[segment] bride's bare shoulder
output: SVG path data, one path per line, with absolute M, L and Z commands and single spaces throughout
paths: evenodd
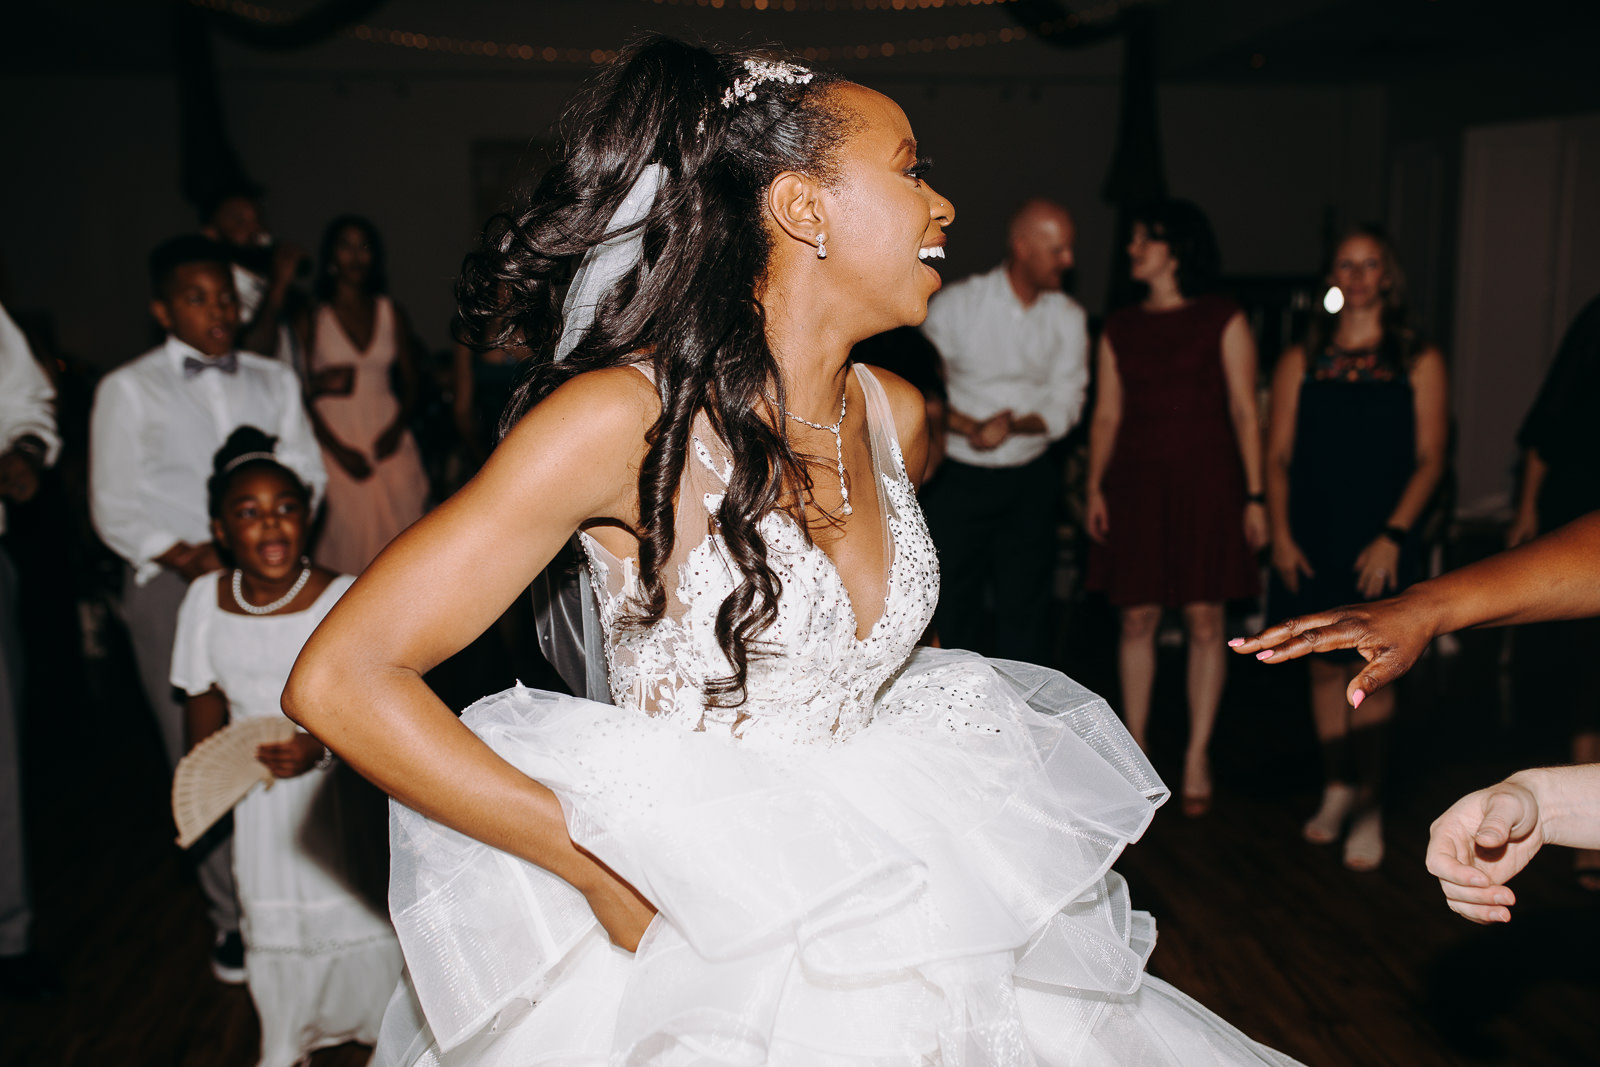
M 508 444 L 515 438 L 544 437 L 554 433 L 573 441 L 616 445 L 635 441 L 642 450 L 645 435 L 659 416 L 660 404 L 653 382 L 633 366 L 623 366 L 583 372 L 563 383 L 527 412 L 507 436 Z

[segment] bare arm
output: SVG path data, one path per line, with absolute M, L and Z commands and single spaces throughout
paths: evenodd
M 188 696 L 185 703 L 185 719 L 187 747 L 191 749 L 221 729 L 227 723 L 228 709 L 227 699 L 221 690 L 214 686 L 204 693 Z
M 1415 468 L 1389 518 L 1389 525 L 1409 530 L 1417 522 L 1437 488 L 1445 470 L 1449 423 L 1448 388 L 1444 359 L 1437 349 L 1430 348 L 1422 353 L 1411 373 L 1415 416 Z
M 364 455 L 340 439 L 324 421 L 316 403 L 317 397 L 324 395 L 347 395 L 353 385 L 354 367 L 318 368 L 315 364 L 314 344 L 317 312 L 313 307 L 293 317 L 291 324 L 302 352 L 306 354 L 304 373 L 302 405 L 313 437 L 317 445 L 353 478 L 359 481 L 371 476 L 371 467 Z M 339 389 L 332 388 L 330 383 L 342 373 L 342 385 Z
M 1522 546 L 1413 586 L 1397 597 L 1293 618 L 1270 627 L 1251 638 L 1229 642 L 1235 650 L 1276 664 L 1314 652 L 1355 647 L 1369 663 L 1350 684 L 1346 694 L 1358 705 L 1366 694 L 1406 673 L 1434 636 L 1467 628 L 1582 618 L 1600 614 L 1600 512 L 1577 520 Z
M 572 844 L 558 801 L 550 791 L 507 764 L 467 729 L 422 680 L 425 673 L 488 628 L 580 525 L 595 518 L 633 528 L 637 521 L 637 474 L 658 401 L 647 380 L 629 368 L 588 373 L 564 385 L 529 413 L 464 489 L 397 538 L 343 597 L 307 643 L 285 688 L 284 711 L 391 796 L 436 821 L 555 873 L 582 891 L 619 944 L 636 943 L 648 911 L 602 865 Z M 616 921 L 631 909 L 632 920 Z
M 1538 498 L 1549 467 L 1536 448 L 1527 448 L 1524 453 L 1521 488 L 1516 516 L 1507 534 L 1507 547 L 1515 547 L 1531 539 L 1539 533 L 1538 510 Z
M 276 355 L 279 324 L 286 306 L 296 270 L 305 253 L 299 246 L 286 243 L 275 248 L 268 289 L 253 321 L 240 337 L 238 343 L 240 348 L 271 357 Z
M 397 361 L 400 392 L 398 397 L 400 408 L 394 424 L 402 428 L 408 425 L 415 413 L 419 398 L 419 368 L 423 361 L 423 352 L 409 320 L 403 309 L 395 306 L 397 337 Z
M 396 365 L 399 381 L 398 402 L 396 414 L 390 425 L 377 437 L 372 447 L 377 458 L 385 459 L 397 451 L 407 431 L 418 401 L 419 367 L 422 357 L 421 347 L 411 328 L 409 320 L 397 304 L 394 308 L 396 335 Z
M 1433 494 L 1443 473 L 1448 436 L 1448 403 L 1443 360 L 1437 350 L 1430 348 L 1423 353 L 1411 373 L 1415 425 L 1412 472 L 1385 523 L 1386 527 L 1409 530 L 1414 526 Z M 1356 558 L 1357 588 L 1363 597 L 1373 598 L 1394 590 L 1398 585 L 1401 545 L 1384 531 L 1375 531 L 1373 539 Z
M 1097 352 L 1097 388 L 1095 409 L 1090 426 L 1087 479 L 1088 533 L 1096 540 L 1103 540 L 1109 528 L 1109 518 L 1103 495 L 1102 482 L 1110 463 L 1122 415 L 1122 390 L 1114 352 L 1108 338 L 1102 335 Z
M 1299 395 L 1305 372 L 1305 356 L 1302 348 L 1295 346 L 1285 351 L 1279 360 L 1273 376 L 1269 416 L 1264 477 L 1273 565 L 1285 587 L 1292 593 L 1297 593 L 1301 576 L 1314 576 L 1313 569 L 1294 539 L 1289 520 L 1290 473 L 1295 445 Z
M 1256 496 L 1263 493 L 1262 442 L 1257 401 L 1257 348 L 1242 311 L 1234 315 L 1225 326 L 1221 340 L 1222 361 L 1228 396 L 1229 415 L 1234 428 L 1245 478 L 1247 495 Z M 1265 507 L 1258 503 L 1247 503 L 1243 521 L 1246 538 L 1252 550 L 1263 548 L 1270 536 Z
M 1293 457 L 1300 388 L 1305 374 L 1305 358 L 1303 350 L 1297 345 L 1283 352 L 1274 371 L 1268 425 L 1264 486 L 1274 542 L 1293 542 L 1289 518 L 1290 471 Z

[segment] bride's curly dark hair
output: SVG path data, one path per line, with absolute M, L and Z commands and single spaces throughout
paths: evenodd
M 661 572 L 675 542 L 673 503 L 689 450 L 692 420 L 702 411 L 734 458 L 732 481 L 714 518 L 741 579 L 716 614 L 716 636 L 734 671 L 704 689 L 712 703 L 742 704 L 756 634 L 775 621 L 780 587 L 757 526 L 761 518 L 810 486 L 805 462 L 765 417 L 764 393 L 786 403 L 757 294 L 772 250 L 763 213 L 763 195 L 777 175 L 791 169 L 827 184 L 837 179 L 836 151 L 856 121 L 827 92 L 841 80 L 818 70 L 808 83 L 763 80 L 752 98 L 723 107 L 724 93 L 746 72 L 745 61 L 784 59 L 770 51 L 717 52 L 654 36 L 627 50 L 577 99 L 564 118 L 560 157 L 521 204 L 491 220 L 481 250 L 467 257 L 458 286 L 458 337 L 477 348 L 526 347 L 532 364 L 501 421 L 502 435 L 552 390 L 576 374 L 648 360 L 653 364 L 662 413 L 649 432 L 640 478 L 639 606 L 631 624 L 648 625 L 662 618 L 667 600 Z M 563 361 L 552 359 L 561 321 L 560 288 L 576 258 L 600 242 L 610 219 L 644 168 L 654 161 L 667 171 L 643 228 L 642 262 L 600 299 L 591 329 Z

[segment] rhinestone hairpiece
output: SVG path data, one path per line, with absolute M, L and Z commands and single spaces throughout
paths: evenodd
M 785 61 L 770 61 L 747 59 L 742 61 L 748 76 L 735 79 L 731 87 L 726 90 L 721 99 L 721 106 L 726 109 L 740 102 L 755 101 L 758 97 L 755 90 L 764 83 L 776 81 L 788 84 L 808 84 L 815 76 L 813 71 L 803 66 Z

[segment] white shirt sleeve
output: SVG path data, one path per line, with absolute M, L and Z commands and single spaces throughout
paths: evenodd
M 1064 337 L 1059 357 L 1052 361 L 1040 412 L 1046 426 L 1049 440 L 1054 441 L 1065 437 L 1078 422 L 1084 405 L 1089 377 L 1086 318 L 1081 308 L 1074 304 L 1069 305 L 1069 314 L 1063 326 Z
M 210 690 L 218 680 L 209 658 L 209 632 L 211 620 L 217 610 L 216 603 L 218 574 L 214 572 L 202 576 L 192 582 L 179 610 L 170 670 L 170 684 L 191 696 L 197 696 Z
M 143 584 L 159 573 L 161 566 L 153 560 L 183 538 L 159 522 L 145 505 L 142 490 L 142 472 L 146 464 L 141 427 L 147 415 L 129 375 L 115 373 L 103 380 L 97 391 L 91 414 L 90 435 L 89 503 L 93 526 L 105 544 L 135 568 L 136 580 Z
M 327 480 L 320 447 L 315 438 L 305 406 L 299 377 L 291 371 L 280 376 L 284 390 L 276 450 L 278 457 L 305 482 L 311 491 L 313 513 L 322 499 Z
M 0 452 L 8 450 L 20 438 L 30 435 L 37 437 L 45 446 L 44 464 L 49 467 L 55 463 L 60 451 L 60 440 L 56 427 L 54 411 L 54 389 L 45 373 L 36 361 L 21 330 L 0 305 Z
M 958 377 L 963 355 L 959 326 L 960 317 L 956 293 L 937 294 L 930 302 L 928 314 L 921 328 L 924 334 L 939 352 L 946 385 Z

